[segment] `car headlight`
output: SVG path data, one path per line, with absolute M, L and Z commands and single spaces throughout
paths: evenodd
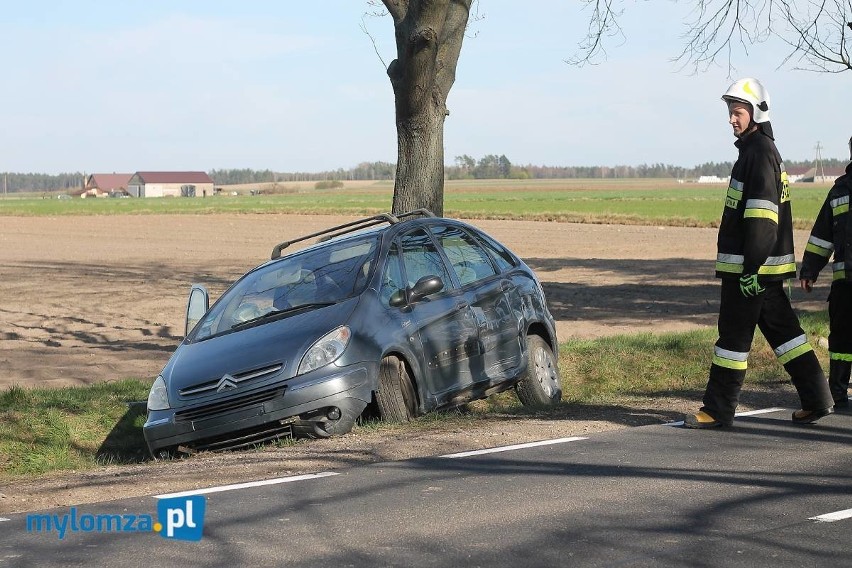
M 347 346 L 351 335 L 350 329 L 346 326 L 341 326 L 319 339 L 307 350 L 300 363 L 297 374 L 302 374 L 327 365 L 339 358 L 343 353 Z
M 170 408 L 167 390 L 165 382 L 162 376 L 158 376 L 155 380 L 149 392 L 147 403 L 148 410 L 166 410 Z

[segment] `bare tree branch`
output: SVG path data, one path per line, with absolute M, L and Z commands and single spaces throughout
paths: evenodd
M 377 56 L 381 62 L 383 69 L 387 69 L 387 65 L 378 49 L 375 38 L 369 30 L 367 29 L 366 18 L 371 17 L 384 17 L 388 12 L 367 12 L 362 15 L 361 23 L 359 25 L 360 28 L 370 40 Z
M 617 21 L 624 11 L 613 9 L 614 0 L 583 0 L 587 7 L 592 5 L 592 12 L 586 37 L 578 45 L 578 52 L 564 61 L 569 64 L 581 67 L 586 64 L 594 65 L 600 63 L 599 59 L 606 60 L 606 54 L 604 47 L 604 38 L 619 36 L 624 38 L 623 32 Z
M 735 56 L 740 53 L 748 55 L 751 47 L 775 37 L 790 46 L 791 50 L 782 60 L 779 67 L 794 60 L 802 66 L 795 69 L 833 73 L 852 70 L 849 53 L 852 34 L 847 29 L 852 30 L 852 0 L 805 0 L 797 2 L 790 0 L 699 0 L 695 5 L 685 23 L 684 48 L 673 60 L 700 73 L 724 58 L 730 75 L 735 71 Z M 606 56 L 604 44 L 608 37 L 624 34 L 617 21 L 624 11 L 614 5 L 617 0 L 584 0 L 587 6 L 593 6 L 587 36 L 579 43 L 579 53 L 565 62 L 579 66 Z
M 798 60 L 805 63 L 807 67 L 797 67 L 795 69 L 834 73 L 852 69 L 848 46 L 851 34 L 846 31 L 847 25 L 852 31 L 852 22 L 845 21 L 852 15 L 852 0 L 833 0 L 827 8 L 828 2 L 810 3 L 817 13 L 806 11 L 803 15 L 795 11 L 795 5 L 791 2 L 783 2 L 786 18 L 794 34 L 793 39 L 778 36 L 791 47 L 791 51 L 785 59 L 785 63 L 798 55 Z

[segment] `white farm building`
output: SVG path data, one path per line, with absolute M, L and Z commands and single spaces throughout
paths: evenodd
M 134 173 L 127 184 L 127 193 L 134 197 L 202 197 L 208 195 L 213 195 L 213 181 L 207 173 L 199 171 L 169 172 L 141 171 Z

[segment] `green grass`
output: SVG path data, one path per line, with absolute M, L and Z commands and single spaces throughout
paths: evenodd
M 92 469 L 105 464 L 137 463 L 148 458 L 141 429 L 144 422 L 144 406 L 127 404 L 146 399 L 150 381 L 123 380 L 82 387 L 25 389 L 14 386 L 0 393 L 0 479 L 59 471 Z M 700 401 L 706 382 L 716 330 L 709 329 L 681 333 L 624 335 L 590 340 L 570 340 L 560 346 L 560 369 L 563 387 L 563 405 L 554 409 L 534 411 L 538 418 L 558 417 L 567 408 L 645 403 L 659 397 L 674 396 Z M 463 410 L 428 414 L 408 424 L 390 425 L 371 420 L 355 427 L 357 431 L 394 430 L 402 436 L 418 429 L 428 429 L 448 421 L 469 421 L 496 414 L 524 415 L 532 412 L 523 408 L 512 393 L 506 392 L 476 403 Z M 750 359 L 746 390 L 787 381 L 786 375 L 763 338 L 757 334 Z M 802 323 L 810 338 L 827 334 L 828 325 L 827 312 L 802 315 Z M 827 365 L 827 353 L 813 340 L 813 345 L 823 364 Z M 279 445 L 293 445 L 293 441 L 281 441 Z
M 150 383 L 134 380 L 122 380 L 83 387 L 26 389 L 14 386 L 0 393 L 0 471 L 0 477 L 5 474 L 41 474 L 56 470 L 87 469 L 104 464 L 138 462 L 146 458 L 141 428 L 144 423 L 144 405 L 129 406 L 129 402 L 146 400 Z
M 448 181 L 445 187 L 445 215 L 473 219 L 495 218 L 557 221 L 709 227 L 716 226 L 722 211 L 725 189 L 723 185 L 679 184 L 672 180 L 478 180 Z M 203 198 L 90 199 L 0 199 L 0 215 L 28 216 L 146 214 L 283 213 L 364 215 L 390 211 L 394 186 L 388 182 L 350 182 L 342 188 L 330 190 L 300 189 L 277 195 L 226 195 Z M 797 228 L 810 229 L 830 186 L 823 184 L 796 184 L 792 186 L 794 220 Z

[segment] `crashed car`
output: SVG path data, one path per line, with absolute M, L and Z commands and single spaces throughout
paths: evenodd
M 437 409 L 457 406 L 513 387 L 523 405 L 541 406 L 559 403 L 562 394 L 557 366 L 557 332 L 539 280 L 528 266 L 499 242 L 468 224 L 419 210 L 401 214 L 379 214 L 275 245 L 271 259 L 243 275 L 211 306 L 205 286 L 193 284 L 187 306 L 186 335 L 150 388 L 143 433 L 153 456 L 251 446 L 283 436 L 325 437 L 349 432 L 366 409 L 389 421 L 405 421 Z M 288 254 L 281 254 L 293 244 L 318 241 Z

